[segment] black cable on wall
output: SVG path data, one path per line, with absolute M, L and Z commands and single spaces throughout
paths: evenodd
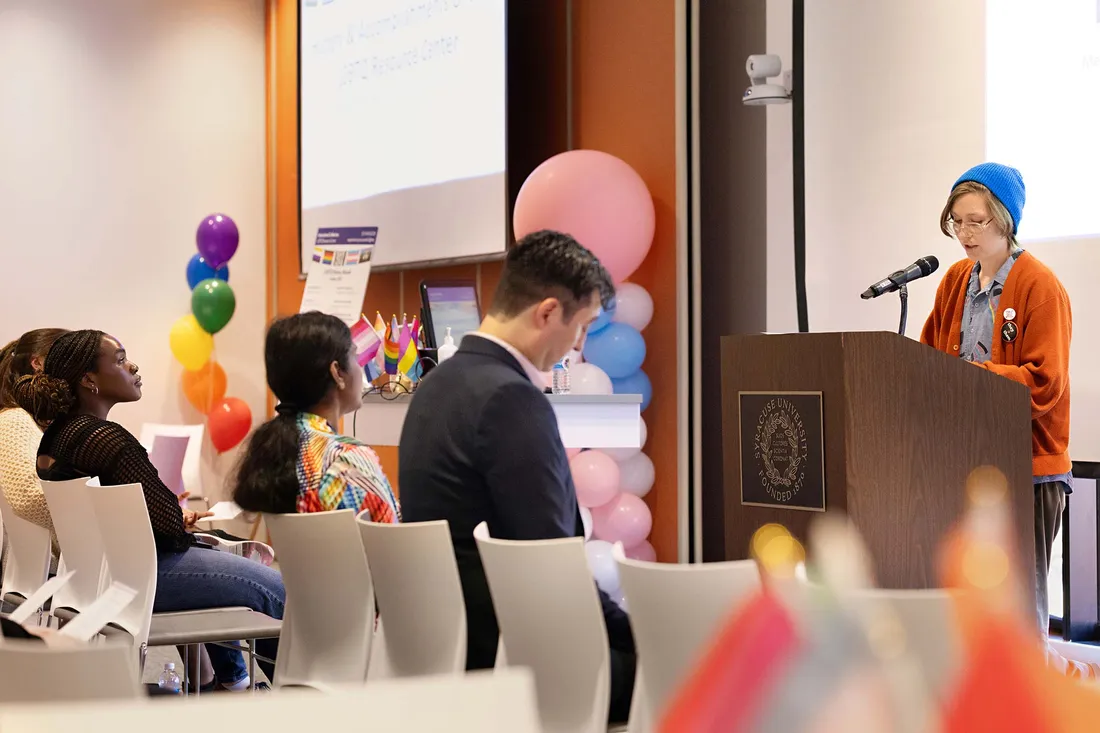
M 793 179 L 794 256 L 796 303 L 799 332 L 809 332 L 806 280 L 805 172 L 805 100 L 803 92 L 804 86 L 804 0 L 792 0 L 792 145 Z

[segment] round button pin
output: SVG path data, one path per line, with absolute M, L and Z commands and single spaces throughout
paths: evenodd
M 1016 313 L 1013 308 L 1008 308 L 1004 310 L 1003 316 L 1005 320 L 1010 321 L 1014 320 Z

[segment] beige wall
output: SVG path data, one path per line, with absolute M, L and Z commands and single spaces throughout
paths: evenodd
M 119 406 L 111 416 L 136 433 L 145 421 L 198 422 L 202 417 L 181 397 L 180 372 L 168 349 L 168 331 L 174 320 L 190 311 L 185 266 L 195 250 L 194 233 L 202 216 L 216 210 L 233 215 L 242 232 L 241 248 L 229 267 L 238 305 L 233 321 L 217 338 L 217 354 L 229 377 L 229 393 L 247 401 L 258 418 L 266 411 L 262 348 L 265 313 L 265 37 L 264 0 L 0 0 L 0 230 L 4 283 L 0 290 L 0 341 L 34 327 L 101 328 L 119 337 L 142 369 L 145 396 L 138 404 Z M 204 456 L 206 493 L 216 495 L 232 456 L 215 460 L 208 444 Z

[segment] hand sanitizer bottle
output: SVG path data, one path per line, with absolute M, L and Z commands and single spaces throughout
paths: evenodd
M 454 355 L 457 350 L 454 340 L 451 333 L 451 328 L 447 326 L 443 344 L 437 348 L 437 359 L 438 363 L 442 363 Z

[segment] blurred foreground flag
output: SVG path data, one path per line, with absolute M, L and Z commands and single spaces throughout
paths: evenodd
M 1074 733 L 1097 730 L 1100 719 L 1100 691 L 1093 682 L 1081 683 L 1048 664 L 1046 643 L 1037 632 L 1034 610 L 1024 601 L 1023 584 L 1030 574 L 1021 572 L 1014 546 L 1014 532 L 1007 481 L 997 469 L 979 468 L 967 479 L 968 508 L 958 527 L 948 536 L 941 550 L 941 572 L 945 586 L 964 591 L 957 596 L 956 608 L 963 649 L 963 668 L 958 684 L 944 706 L 942 733 L 972 733 L 976 731 L 995 731 L 999 733 Z

